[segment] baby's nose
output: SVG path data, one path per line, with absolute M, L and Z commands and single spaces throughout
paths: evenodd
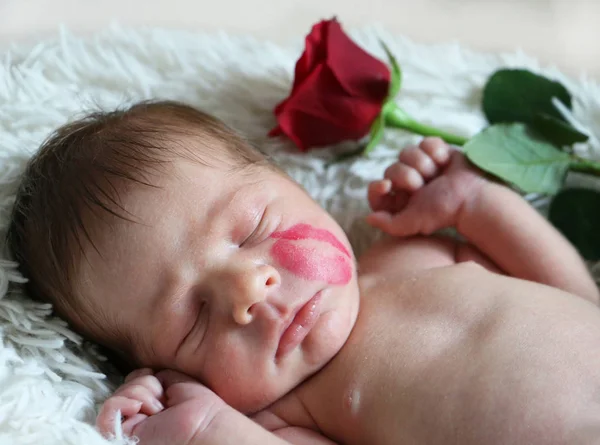
M 252 322 L 255 310 L 255 305 L 265 301 L 271 292 L 280 285 L 281 278 L 277 270 L 271 266 L 267 265 L 262 265 L 238 274 L 234 279 L 237 281 L 231 290 L 233 292 L 232 299 L 233 305 L 232 309 L 235 322 L 242 325 Z

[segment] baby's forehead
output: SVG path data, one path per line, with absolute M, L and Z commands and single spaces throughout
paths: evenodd
M 273 192 L 269 178 L 285 179 L 283 175 L 261 165 L 248 164 L 242 167 L 233 164 L 224 156 L 215 156 L 209 160 L 186 156 L 175 156 L 158 169 L 150 170 L 137 181 L 129 181 L 121 178 L 109 186 L 118 194 L 118 200 L 108 212 L 102 212 L 101 218 L 90 214 L 89 223 L 94 244 L 85 250 L 97 249 L 107 257 L 124 257 L 126 253 L 143 255 L 143 252 L 136 252 L 136 246 L 140 248 L 147 247 L 142 240 L 149 243 L 159 236 L 153 244 L 161 244 L 169 240 L 177 234 L 186 230 L 190 219 L 200 221 L 204 218 L 211 219 L 213 213 L 218 216 L 225 208 L 229 210 L 250 204 Z M 140 258 L 140 262 L 148 259 Z
M 239 175 L 230 173 L 220 166 L 208 166 L 185 159 L 173 160 L 171 167 L 160 173 L 146 176 L 144 183 L 121 181 L 113 187 L 120 187 L 118 194 L 119 198 L 113 212 L 109 211 L 90 215 L 88 224 L 91 241 L 84 244 L 84 252 L 87 258 L 82 264 L 89 263 L 92 257 L 94 263 L 103 263 L 102 267 L 95 266 L 95 271 L 104 270 L 112 264 L 119 264 L 124 261 L 146 263 L 152 261 L 148 254 L 159 255 L 153 248 L 176 243 L 180 233 L 184 233 L 188 228 L 190 220 L 200 222 L 205 215 L 211 212 L 215 197 L 224 196 L 236 187 L 243 191 L 242 183 L 246 179 Z

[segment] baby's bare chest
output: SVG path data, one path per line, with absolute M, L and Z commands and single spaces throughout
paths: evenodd
M 595 387 L 600 380 L 600 360 L 593 364 L 587 357 L 594 344 L 600 344 L 600 315 L 589 313 L 589 306 L 556 293 L 533 285 L 496 280 L 470 266 L 458 266 L 439 273 L 426 274 L 413 280 L 388 280 L 363 299 L 358 321 L 348 342 L 328 366 L 298 391 L 311 416 L 328 436 L 343 443 L 452 443 L 448 436 L 460 439 L 457 443 L 506 443 L 508 433 L 524 437 L 532 431 L 520 432 L 522 416 L 539 416 L 541 424 L 554 415 L 550 411 L 579 403 L 568 398 L 571 391 L 549 390 L 559 384 L 578 391 L 584 386 Z M 582 323 L 589 328 L 584 338 L 570 334 L 569 328 Z M 557 354 L 569 357 L 581 367 L 576 371 L 556 360 Z

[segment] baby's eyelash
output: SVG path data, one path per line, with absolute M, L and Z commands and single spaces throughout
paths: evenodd
M 248 241 L 255 237 L 259 230 L 263 225 L 264 218 L 266 211 L 263 211 L 260 216 L 257 223 L 252 231 L 239 245 L 239 247 L 242 247 L 248 243 Z
M 258 227 L 257 225 L 252 232 L 239 244 L 239 247 L 241 247 L 245 246 L 248 242 L 253 236 L 255 234 Z
M 188 339 L 192 334 L 195 330 L 196 331 L 200 322 L 200 316 L 201 318 L 203 312 L 206 308 L 206 302 L 202 301 L 198 310 L 192 313 L 194 314 L 194 319 L 191 327 L 186 334 L 182 341 L 180 345 L 183 345 Z

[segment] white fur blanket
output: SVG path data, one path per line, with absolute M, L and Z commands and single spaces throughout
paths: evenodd
M 0 236 L 4 236 L 17 182 L 27 159 L 53 129 L 91 109 L 110 108 L 140 99 L 163 98 L 183 100 L 217 115 L 265 147 L 346 229 L 359 253 L 376 235 L 362 224 L 355 224 L 367 210 L 365 187 L 368 181 L 379 177 L 404 144 L 417 141 L 419 137 L 388 129 L 384 141 L 371 158 L 323 169 L 327 151 L 300 154 L 287 142 L 266 139 L 266 132 L 276 124 L 271 109 L 289 92 L 294 65 L 303 48 L 303 35 L 294 44 L 284 47 L 250 38 L 233 38 L 225 34 L 204 34 L 153 29 L 126 29 L 114 27 L 88 38 L 78 38 L 63 30 L 56 37 L 33 46 L 14 47 L 0 55 Z M 43 444 L 108 445 L 92 427 L 96 405 L 104 399 L 119 377 L 102 363 L 92 345 L 86 344 L 62 322 L 50 316 L 50 306 L 29 302 L 17 286 L 23 279 L 15 271 L 15 264 L 0 258 L 0 445 Z M 472 135 L 486 124 L 480 109 L 481 88 L 490 73 L 500 67 L 526 67 L 562 81 L 575 96 L 574 114 L 579 122 L 596 136 L 579 150 L 598 159 L 600 152 L 600 85 L 586 78 L 572 79 L 553 69 L 539 67 L 535 60 L 521 53 L 498 55 L 476 53 L 452 44 L 433 46 L 419 45 L 381 29 L 367 28 L 350 32 L 357 42 L 374 54 L 386 60 L 377 39 L 382 38 L 395 53 L 404 71 L 403 88 L 398 102 L 418 119 L 463 135 Z M 116 438 L 114 444 L 126 444 L 125 439 Z

